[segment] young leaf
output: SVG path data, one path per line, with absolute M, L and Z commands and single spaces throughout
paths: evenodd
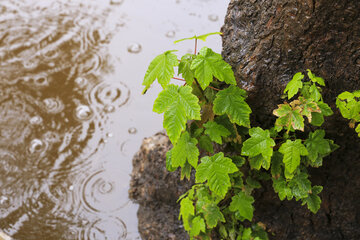
M 302 172 L 301 173 L 294 176 L 288 183 L 288 187 L 290 187 L 293 195 L 296 199 L 297 200 L 304 198 L 308 196 L 308 193 L 311 189 L 311 183 L 308 179 L 308 175 L 306 173 Z
M 290 105 L 286 103 L 278 105 L 278 109 L 274 110 L 273 114 L 279 118 L 277 120 L 276 118 L 275 126 L 276 126 L 278 131 L 279 131 L 283 128 L 287 128 L 289 130 L 293 129 L 295 130 L 299 130 L 303 131 L 304 129 L 304 119 L 301 113 L 301 108 L 299 107 L 294 108 L 296 109 L 292 109 Z
M 246 195 L 244 192 L 239 192 L 238 194 L 233 197 L 232 196 L 232 201 L 229 207 L 230 211 L 234 212 L 238 212 L 241 216 L 250 221 L 252 221 L 253 216 L 254 208 L 252 205 L 254 201 L 254 198 L 251 196 Z
M 179 219 L 182 218 L 183 222 L 184 228 L 186 231 L 190 231 L 191 228 L 190 227 L 189 217 L 195 215 L 195 209 L 192 201 L 187 197 L 185 198 L 183 198 L 180 203 L 180 210 Z
M 193 60 L 194 56 L 193 54 L 185 54 L 184 57 L 183 55 L 179 64 L 178 70 L 178 74 L 182 74 L 182 75 L 185 80 L 187 84 L 187 85 L 191 86 L 194 80 L 194 75 L 190 67 Z
M 201 162 L 197 168 L 195 179 L 196 182 L 199 183 L 205 182 L 207 179 L 210 190 L 215 193 L 221 197 L 225 196 L 228 190 L 231 185 L 230 181 L 229 174 L 238 171 L 238 169 L 235 165 L 230 158 L 224 157 L 224 153 L 220 152 L 211 157 L 206 156 L 201 159 Z
M 310 98 L 311 98 L 315 101 L 317 102 L 318 101 L 322 98 L 322 96 L 315 84 L 313 84 L 309 89 Z
M 182 86 L 170 85 L 160 93 L 154 104 L 153 111 L 159 113 L 164 113 L 164 121 L 163 125 L 166 130 L 169 137 L 172 143 L 175 145 L 180 136 L 182 131 L 185 129 L 187 120 L 195 119 L 200 121 L 200 108 L 197 97 L 191 93 L 192 88 L 188 86 Z
M 222 144 L 222 137 L 226 137 L 230 135 L 231 133 L 224 126 L 217 123 L 213 121 L 209 121 L 203 125 L 206 128 L 205 133 L 206 134 L 210 137 L 211 140 L 219 144 Z
M 270 167 L 271 155 L 272 157 L 273 152 L 273 148 L 275 144 L 274 140 L 270 138 L 270 134 L 269 130 L 264 130 L 259 127 L 255 127 L 257 128 L 251 128 L 249 131 L 250 138 L 246 140 L 243 144 L 242 150 L 242 154 L 246 156 L 253 157 L 257 156 L 257 155 L 261 154 L 268 163 L 267 166 Z
M 279 152 L 283 154 L 284 155 L 283 160 L 283 161 L 285 165 L 285 170 L 287 170 L 290 174 L 294 172 L 300 164 L 300 156 L 304 156 L 308 155 L 308 152 L 305 146 L 302 144 L 300 139 L 296 139 L 295 141 L 289 140 L 282 144 L 280 148 L 279 147 Z
M 192 61 L 191 68 L 202 89 L 204 89 L 213 81 L 213 77 L 217 78 L 219 81 L 223 81 L 227 83 L 236 85 L 236 81 L 231 66 L 223 60 L 221 55 L 212 51 L 211 48 L 203 47 L 200 51 L 196 58 Z
M 284 91 L 284 93 L 287 93 L 288 95 L 288 99 L 291 99 L 294 95 L 298 93 L 299 89 L 301 89 L 303 85 L 302 81 L 301 81 L 304 77 L 304 75 L 300 72 L 299 72 L 295 74 L 292 79 L 287 85 Z
M 191 177 L 191 165 L 187 162 L 186 161 L 184 165 L 181 169 L 180 178 L 182 180 L 186 177 L 189 181 Z
M 316 77 L 315 74 L 312 73 L 311 70 L 307 69 L 308 75 L 308 76 L 312 82 L 317 83 L 322 86 L 325 86 L 325 82 L 324 81 L 321 77 Z
M 273 187 L 275 192 L 278 193 L 279 197 L 280 200 L 284 200 L 286 198 L 289 200 L 291 200 L 293 197 L 292 193 L 291 188 L 287 186 L 286 180 L 282 177 L 277 178 L 279 179 L 273 178 Z
M 204 232 L 206 231 L 206 227 L 204 219 L 200 216 L 198 216 L 194 218 L 193 217 L 192 221 L 190 233 L 190 236 L 196 236 L 200 234 L 200 232 Z
M 146 86 L 143 92 L 144 92 L 148 89 L 155 80 L 156 79 L 158 79 L 159 84 L 164 88 L 169 84 L 170 80 L 174 75 L 174 67 L 178 65 L 178 60 L 176 55 L 172 53 L 175 50 L 171 50 L 159 55 L 153 59 L 148 68 L 145 75 L 142 85 Z
M 198 141 L 194 138 L 191 138 L 189 133 L 185 131 L 181 136 L 177 143 L 174 146 L 171 151 L 172 153 L 171 155 L 172 167 L 182 167 L 185 165 L 186 161 L 192 166 L 196 168 L 198 163 L 199 151 L 196 145 L 197 145 Z
M 331 153 L 331 150 L 329 142 L 325 139 L 324 138 L 325 134 L 325 130 L 317 130 L 314 132 L 309 134 L 309 137 L 304 143 L 309 153 L 307 157 L 313 162 L 315 162 L 319 156 L 320 154 L 325 155 Z
M 220 32 L 211 32 L 213 33 L 209 33 L 198 36 L 194 35 L 193 37 L 185 38 L 178 40 L 174 41 L 175 44 L 182 41 L 189 40 L 198 39 L 204 41 L 206 41 L 206 39 L 208 36 L 215 35 L 222 35 L 222 33 Z
M 235 86 L 231 86 L 227 88 L 218 92 L 214 101 L 214 105 L 213 109 L 214 113 L 218 115 L 227 114 L 231 122 L 239 125 L 240 126 L 250 127 L 250 121 L 249 117 L 251 112 L 252 112 L 249 106 L 245 101 L 246 92 L 242 89 Z
M 203 211 L 204 215 L 207 225 L 209 228 L 213 228 L 216 227 L 216 226 L 219 221 L 221 222 L 225 222 L 225 219 L 223 215 L 218 206 L 214 203 L 207 203 L 207 204 L 203 206 Z
M 322 191 L 323 187 L 321 186 L 314 186 L 312 189 L 312 193 L 310 193 L 308 197 L 304 199 L 302 205 L 308 204 L 307 205 L 308 209 L 315 214 L 320 209 L 321 201 L 320 197 L 317 195 Z

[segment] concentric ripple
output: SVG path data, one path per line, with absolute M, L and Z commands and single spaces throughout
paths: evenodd
M 116 217 L 110 217 L 101 219 L 95 221 L 91 224 L 84 230 L 80 233 L 79 239 L 82 240 L 123 240 L 125 239 L 127 235 L 127 231 L 126 226 L 122 220 Z

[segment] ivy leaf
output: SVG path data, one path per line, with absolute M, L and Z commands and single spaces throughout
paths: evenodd
M 284 200 L 286 198 L 289 200 L 291 200 L 293 197 L 292 193 L 291 188 L 287 186 L 286 180 L 282 176 L 278 178 L 279 179 L 273 178 L 273 187 L 275 192 L 278 193 L 279 197 L 280 200 Z
M 326 86 L 325 85 L 324 79 L 323 79 L 320 77 L 316 77 L 315 74 L 312 73 L 311 70 L 307 69 L 308 75 L 308 76 L 312 82 L 317 83 L 322 86 Z
M 204 232 L 206 231 L 206 227 L 204 219 L 200 216 L 198 216 L 194 218 L 193 217 L 192 221 L 190 233 L 190 236 L 196 236 L 200 234 L 200 232 Z
M 250 138 L 246 140 L 243 144 L 242 150 L 242 154 L 246 156 L 253 157 L 258 156 L 256 155 L 262 154 L 263 158 L 270 164 L 266 164 L 267 168 L 264 169 L 268 169 L 270 166 L 271 157 L 273 153 L 273 148 L 275 145 L 274 139 L 270 138 L 270 134 L 269 130 L 264 130 L 259 127 L 255 127 L 257 128 L 251 128 L 249 131 Z
M 246 94 L 245 90 L 239 88 L 235 86 L 231 86 L 227 88 L 218 92 L 214 101 L 214 105 L 213 110 L 215 114 L 220 115 L 227 114 L 231 122 L 239 125 L 240 126 L 250 127 L 250 121 L 249 117 L 251 112 L 252 112 L 249 106 L 245 101 L 244 97 Z
M 198 141 L 194 138 L 191 138 L 189 133 L 186 130 L 181 136 L 177 143 L 174 146 L 171 151 L 171 155 L 172 167 L 182 167 L 185 165 L 186 161 L 192 166 L 196 168 L 198 163 L 199 151 L 196 145 L 197 145 Z
M 209 33 L 198 36 L 194 35 L 193 37 L 185 38 L 178 40 L 174 41 L 174 43 L 176 43 L 187 40 L 200 39 L 198 40 L 206 41 L 206 39 L 208 36 L 215 35 L 222 35 L 222 33 L 220 32 L 211 32 L 213 33 Z
M 191 70 L 194 71 L 194 74 L 200 85 L 203 90 L 213 81 L 213 77 L 217 78 L 220 81 L 230 84 L 236 85 L 236 81 L 231 66 L 223 60 L 221 55 L 212 51 L 211 48 L 203 47 L 199 53 L 193 61 L 191 65 Z
M 166 130 L 169 137 L 172 143 L 176 144 L 180 136 L 182 131 L 185 129 L 187 120 L 195 119 L 196 120 L 200 120 L 200 107 L 198 102 L 198 98 L 192 94 L 192 88 L 189 86 L 182 86 L 170 85 L 160 93 L 154 104 L 153 111 L 159 113 L 164 113 L 164 120 L 163 125 Z
M 231 185 L 230 181 L 229 174 L 238 171 L 238 169 L 235 165 L 230 158 L 224 157 L 224 153 L 220 152 L 211 157 L 206 156 L 201 159 L 201 162 L 197 168 L 195 179 L 196 183 L 201 183 L 207 180 L 210 190 L 215 193 L 221 197 L 225 196 L 228 190 Z
M 183 198 L 180 203 L 180 210 L 179 219 L 182 218 L 183 223 L 185 231 L 190 231 L 190 216 L 194 216 L 195 214 L 195 209 L 193 203 L 194 202 L 190 200 L 189 197 L 185 197 L 187 198 Z
M 190 67 L 193 60 L 194 56 L 193 54 L 185 54 L 184 57 L 183 55 L 179 64 L 178 70 L 178 74 L 182 74 L 183 77 L 188 85 L 191 86 L 194 80 L 194 75 Z
M 206 128 L 205 133 L 206 134 L 210 137 L 211 140 L 219 144 L 222 144 L 222 137 L 226 137 L 230 135 L 231 133 L 223 126 L 213 121 L 208 121 L 207 123 L 203 125 Z
M 325 155 L 330 153 L 331 151 L 330 145 L 328 141 L 324 138 L 325 134 L 325 130 L 317 130 L 314 132 L 309 134 L 309 137 L 304 143 L 309 153 L 307 157 L 313 162 L 315 162 L 319 156 L 320 154 Z
M 304 131 L 304 119 L 301 113 L 301 108 L 299 107 L 294 108 L 296 109 L 292 109 L 290 105 L 286 103 L 278 105 L 278 109 L 274 110 L 273 114 L 279 118 L 276 119 L 275 126 L 276 126 L 278 131 L 279 131 L 283 128 L 287 128 L 289 130 L 291 129 Z
M 172 150 L 169 150 L 166 154 L 166 169 L 170 172 L 172 172 L 176 170 L 177 168 L 178 167 L 173 167 L 172 164 Z
M 232 196 L 232 201 L 229 207 L 229 210 L 233 212 L 238 212 L 241 216 L 250 221 L 252 221 L 253 216 L 254 208 L 252 205 L 254 201 L 254 198 L 251 196 L 246 195 L 244 192 L 239 192 L 238 194 L 233 197 Z
M 310 193 L 308 197 L 304 199 L 302 205 L 308 204 L 307 205 L 308 209 L 315 214 L 320 208 L 321 202 L 321 198 L 317 195 L 322 191 L 323 187 L 321 186 L 314 186 L 312 189 L 312 193 Z
M 212 142 L 209 136 L 204 135 L 199 138 L 199 147 L 203 149 L 208 152 L 213 153 L 214 151 L 213 147 Z
M 284 91 L 284 93 L 287 93 L 288 95 L 288 99 L 291 99 L 294 95 L 298 93 L 299 89 L 301 89 L 303 85 L 302 81 L 301 81 L 304 77 L 304 75 L 300 72 L 299 72 L 295 74 L 292 79 L 287 85 Z
M 282 144 L 280 148 L 279 147 L 279 152 L 283 154 L 284 155 L 283 160 L 283 161 L 285 165 L 285 170 L 289 172 L 290 174 L 294 172 L 300 164 L 300 156 L 304 156 L 308 155 L 308 152 L 305 146 L 302 144 L 300 139 L 296 139 L 295 141 L 289 140 Z
M 311 189 L 311 183 L 308 179 L 308 175 L 306 173 L 302 172 L 299 174 L 295 175 L 293 179 L 291 179 L 288 183 L 288 185 L 291 189 L 293 195 L 296 199 L 297 200 L 304 198 L 308 196 L 308 193 Z
M 156 79 L 158 79 L 159 84 L 164 88 L 169 84 L 170 80 L 174 75 L 174 67 L 179 65 L 178 60 L 176 55 L 172 53 L 176 50 L 169 50 L 171 51 L 167 51 L 164 53 L 159 55 L 153 59 L 148 68 L 145 75 L 142 85 L 146 86 L 143 92 L 144 93 L 148 89 L 155 80 Z
M 214 203 L 209 203 L 203 206 L 203 211 L 204 215 L 208 228 L 212 228 L 216 227 L 216 226 L 219 221 L 221 222 L 225 222 L 225 219 L 223 215 L 218 206 Z

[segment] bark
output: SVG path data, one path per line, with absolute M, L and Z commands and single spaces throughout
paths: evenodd
M 267 127 L 273 124 L 272 110 L 282 101 L 280 97 L 287 83 L 296 72 L 311 69 L 315 74 L 324 78 L 327 85 L 323 94 L 325 102 L 335 109 L 335 97 L 344 90 L 352 91 L 360 88 L 360 0 L 234 0 L 230 3 L 223 28 L 223 57 L 232 65 L 239 84 L 251 92 L 248 101 L 253 111 L 252 117 L 256 125 Z M 335 111 L 335 115 L 326 119 L 327 138 L 334 139 L 341 148 L 325 159 L 322 167 L 311 171 L 313 185 L 323 185 L 324 189 L 320 196 L 323 201 L 320 210 L 316 215 L 312 214 L 297 201 L 280 201 L 269 184 L 265 184 L 265 189 L 256 192 L 255 220 L 263 222 L 269 232 L 273 234 L 272 239 L 319 239 L 360 239 L 360 162 L 360 142 L 353 130 L 348 128 L 346 120 L 341 119 L 339 112 Z

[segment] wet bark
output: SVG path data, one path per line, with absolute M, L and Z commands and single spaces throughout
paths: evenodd
M 253 111 L 252 117 L 255 124 L 267 127 L 273 123 L 272 111 L 281 101 L 280 97 L 287 83 L 296 72 L 311 69 L 315 74 L 324 78 L 327 85 L 323 93 L 324 99 L 334 110 L 336 96 L 343 91 L 360 89 L 360 1 L 354 0 L 234 0 L 230 3 L 223 28 L 223 57 L 232 65 L 239 84 L 250 91 L 249 103 Z M 356 239 L 360 238 L 360 160 L 360 142 L 353 130 L 348 128 L 346 121 L 341 118 L 339 112 L 335 111 L 335 115 L 326 119 L 327 138 L 334 139 L 341 148 L 325 159 L 322 167 L 311 171 L 311 179 L 314 185 L 323 185 L 324 189 L 320 196 L 323 201 L 320 210 L 316 215 L 312 214 L 297 201 L 280 201 L 269 184 L 265 184 L 264 189 L 256 193 L 256 205 L 255 220 L 263 222 L 267 227 L 268 231 L 273 234 L 272 239 L 315 239 L 319 240 Z

